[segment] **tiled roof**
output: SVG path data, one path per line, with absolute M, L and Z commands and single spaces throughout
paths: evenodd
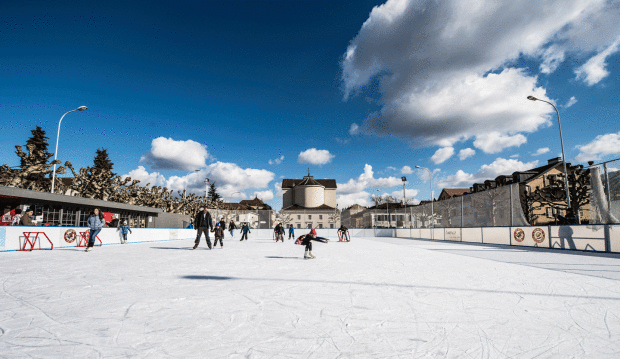
M 441 191 L 447 192 L 445 193 L 451 197 L 464 195 L 463 194 L 469 193 L 469 188 L 445 188 Z
M 315 183 L 323 186 L 327 189 L 333 189 L 337 188 L 337 185 L 335 179 L 317 179 L 311 178 L 313 184 Z M 305 177 L 304 179 L 283 179 L 282 184 L 282 188 L 292 188 L 296 186 L 301 185 L 304 180 L 309 177 Z
M 316 210 L 333 210 L 337 208 L 331 207 L 329 206 L 324 204 L 320 206 L 309 208 L 311 207 L 306 207 L 300 206 L 295 204 L 286 208 L 283 208 L 283 210 L 305 210 L 309 211 Z

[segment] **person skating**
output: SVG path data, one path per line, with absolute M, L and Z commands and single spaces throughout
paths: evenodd
M 244 223 L 241 228 L 242 236 L 240 241 L 243 241 L 245 237 L 246 242 L 248 237 L 247 238 L 248 233 L 251 233 L 250 230 L 248 223 Z
M 222 227 L 221 222 L 218 222 L 215 227 L 216 228 L 212 231 L 214 232 L 214 237 L 215 237 L 213 246 L 214 248 L 217 246 L 218 240 L 219 240 L 222 250 L 223 248 L 224 228 Z
M 295 238 L 294 231 L 295 230 L 294 225 L 291 224 L 288 229 L 289 235 L 288 239 L 290 240 L 291 238 Z
M 128 232 L 131 233 L 132 233 L 131 229 L 130 229 L 126 220 L 123 220 L 121 224 L 118 228 L 120 231 L 122 235 L 122 243 L 125 244 L 127 243 L 127 236 Z
M 346 226 L 342 225 L 341 226 L 338 230 L 338 233 L 339 241 L 346 241 L 348 242 L 350 240 L 348 236 L 348 229 Z
M 324 243 L 328 242 L 328 238 L 318 237 L 317 238 L 317 234 L 314 228 L 312 228 L 310 233 L 301 236 L 297 239 L 295 243 L 298 244 L 304 245 L 305 247 L 304 259 L 312 259 L 316 258 L 312 253 L 312 241 L 316 241 Z
M 105 223 L 104 217 L 99 208 L 95 208 L 87 220 L 87 224 L 90 230 L 89 237 L 89 241 L 86 249 L 84 250 L 87 252 L 91 251 L 95 241 L 98 234 L 101 230 Z
M 278 223 L 274 229 L 275 240 L 277 243 L 279 239 L 281 241 L 283 242 L 284 229 L 281 223 Z
M 224 231 L 226 229 L 226 225 L 224 217 L 221 217 L 220 221 L 215 224 L 220 224 L 220 225 Z
M 197 235 L 193 249 L 197 248 L 200 241 L 201 234 L 204 233 L 209 250 L 212 248 L 209 235 L 209 229 L 213 230 L 213 224 L 211 216 L 207 208 L 201 208 L 194 221 L 195 227 L 197 231 Z
M 231 238 L 234 237 L 234 232 L 232 231 L 237 228 L 233 220 L 231 218 L 231 220 L 228 227 L 229 229 L 229 233 L 230 231 Z

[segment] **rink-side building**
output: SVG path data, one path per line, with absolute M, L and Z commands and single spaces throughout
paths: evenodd
M 286 226 L 293 224 L 297 228 L 338 228 L 341 224 L 336 202 L 336 195 L 337 185 L 335 179 L 316 179 L 309 174 L 301 179 L 283 179 L 282 183 L 283 201 L 283 212 L 290 216 L 290 221 Z

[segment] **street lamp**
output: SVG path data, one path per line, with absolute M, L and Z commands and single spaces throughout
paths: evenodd
M 391 228 L 391 221 L 389 211 L 389 194 L 388 197 L 386 199 L 386 207 L 388 219 L 388 228 Z M 375 191 L 380 192 L 382 191 L 378 189 Z
M 434 227 L 434 213 L 433 204 L 434 200 L 433 196 L 432 177 L 432 173 L 428 168 L 417 166 L 415 166 L 415 168 L 428 170 L 427 171 L 429 172 L 430 184 L 431 205 L 431 229 L 435 228 Z M 432 230 L 431 232 L 431 237 L 432 235 Z
M 564 151 L 562 134 L 561 127 L 560 116 L 558 111 L 555 105 L 550 102 L 543 100 L 537 98 L 533 96 L 528 96 L 527 99 L 533 101 L 541 101 L 547 103 L 553 107 L 556 112 L 558 118 L 558 122 L 561 144 L 562 158 L 564 171 L 565 175 L 565 182 L 567 201 L 567 209 L 571 209 L 570 197 L 568 179 L 568 174 L 566 164 Z
M 60 119 L 58 125 L 58 127 L 56 145 L 54 156 L 54 161 L 56 161 L 57 157 L 58 148 L 59 136 L 60 126 L 63 118 L 69 113 L 76 111 L 84 111 L 88 109 L 86 106 L 81 106 L 77 108 L 77 109 L 66 112 Z M 53 175 L 51 193 L 54 193 L 55 183 L 56 164 L 54 164 Z

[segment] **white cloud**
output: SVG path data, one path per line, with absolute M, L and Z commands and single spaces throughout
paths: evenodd
M 298 163 L 308 163 L 316 165 L 321 165 L 329 163 L 336 156 L 330 154 L 328 150 L 317 150 L 316 148 L 312 148 L 307 150 L 300 153 L 298 157 Z
M 413 173 L 413 169 L 409 166 L 403 166 L 401 170 L 401 173 L 404 174 L 409 174 Z
M 253 197 L 257 197 L 263 201 L 264 202 L 266 202 L 272 200 L 274 197 L 274 195 L 272 191 L 270 190 L 268 190 L 264 191 L 255 191 Z
M 350 135 L 354 135 L 359 133 L 359 125 L 355 123 L 352 123 L 350 127 L 349 132 Z
M 500 175 L 510 175 L 514 172 L 528 170 L 537 167 L 539 161 L 533 161 L 525 163 L 514 159 L 509 159 L 497 158 L 494 162 L 488 165 L 482 165 L 478 171 L 474 174 L 469 174 L 459 169 L 455 174 L 439 179 L 438 184 L 437 183 L 438 188 L 465 188 L 469 187 L 474 183 L 480 183 L 485 181 L 494 179 Z
M 585 145 L 576 147 L 581 151 L 575 158 L 577 161 L 582 162 L 593 160 L 600 160 L 605 156 L 620 153 L 620 132 L 616 133 L 611 133 L 597 136 L 593 141 Z
M 607 58 L 619 50 L 620 40 L 620 36 L 618 39 L 604 50 L 591 58 L 584 64 L 575 70 L 576 79 L 581 80 L 589 86 L 596 84 L 609 75 L 609 72 L 606 68 L 606 62 Z
M 474 147 L 481 149 L 483 152 L 491 154 L 500 152 L 507 148 L 517 146 L 517 147 L 527 142 L 526 137 L 521 134 L 517 134 L 512 136 L 508 135 L 503 135 L 499 132 L 491 132 L 478 136 L 477 138 L 473 143 Z
M 350 193 L 346 194 L 342 194 L 338 193 L 337 198 L 337 204 L 340 209 L 344 209 L 354 204 L 358 204 L 359 205 L 368 207 L 375 204 L 370 200 L 370 194 L 364 190 L 359 192 Z
M 140 185 L 145 185 L 149 182 L 153 185 L 165 186 L 169 189 L 176 191 L 181 191 L 186 188 L 189 193 L 193 192 L 200 196 L 205 195 L 205 186 L 204 182 L 205 178 L 209 178 L 211 183 L 215 183 L 219 194 L 223 196 L 227 201 L 233 198 L 246 198 L 242 190 L 251 189 L 259 189 L 268 188 L 269 184 L 274 178 L 275 174 L 266 170 L 248 168 L 244 169 L 233 163 L 216 162 L 197 172 L 192 172 L 184 176 L 172 176 L 167 179 L 158 172 L 148 173 L 144 167 L 140 166 L 122 177 L 130 177 L 141 181 Z M 268 194 L 264 191 L 267 199 Z M 273 192 L 270 197 L 273 198 Z
M 566 108 L 568 108 L 572 106 L 577 103 L 577 100 L 575 96 L 572 96 L 564 106 Z
M 519 156 L 519 154 L 514 154 L 509 157 L 511 158 L 518 158 Z
M 548 74 L 555 70 L 565 57 L 608 46 L 620 33 L 618 23 L 618 7 L 606 0 L 560 0 L 541 2 L 517 2 L 510 0 L 482 0 L 474 2 L 455 0 L 422 2 L 418 1 L 388 0 L 385 4 L 375 7 L 347 48 L 341 65 L 345 99 L 367 90 L 381 96 L 376 100 L 382 107 L 358 127 L 357 131 L 408 138 L 418 145 L 448 147 L 461 140 L 473 137 L 478 139 L 494 132 L 513 138 L 513 142 L 525 137 L 518 133 L 530 133 L 550 123 L 548 117 L 554 111 L 550 106 L 529 106 L 525 97 L 532 95 L 547 100 L 545 88 L 537 84 L 537 75 L 513 66 L 523 56 L 542 62 L 541 71 Z M 494 153 L 498 151 L 480 145 Z
M 280 156 L 282 157 L 273 160 L 269 160 L 269 162 L 267 162 L 271 165 L 275 165 L 273 164 L 277 165 L 281 164 L 285 157 L 284 156 Z
M 390 193 L 390 197 L 391 196 L 396 199 L 402 203 L 403 195 L 403 191 L 402 189 L 394 191 Z M 414 189 L 406 189 L 406 196 L 408 200 L 410 200 L 414 197 L 418 195 L 419 191 L 420 190 Z
M 476 151 L 470 148 L 466 148 L 461 150 L 460 149 L 458 156 L 460 160 L 464 160 L 475 155 Z
M 365 164 L 363 173 L 356 179 L 350 179 L 347 183 L 341 184 L 337 184 L 339 194 L 343 194 L 359 193 L 370 187 L 391 187 L 399 185 L 402 185 L 402 179 L 390 176 L 386 178 L 374 178 L 374 173 L 371 165 Z
M 142 166 L 138 166 L 138 168 L 131 171 L 127 174 L 122 176 L 123 179 L 129 176 L 133 180 L 138 180 L 140 181 L 139 185 L 144 186 L 150 183 L 151 186 L 161 186 L 166 184 L 166 180 L 164 176 L 157 172 L 150 173 Z
M 444 162 L 448 159 L 453 156 L 454 152 L 454 148 L 452 147 L 445 147 L 439 149 L 435 152 L 433 156 L 431 156 L 430 160 L 436 164 L 440 164 Z
M 173 140 L 172 138 L 159 137 L 152 140 L 151 149 L 145 155 L 141 157 L 140 162 L 146 164 L 154 169 L 162 169 L 193 170 L 205 166 L 205 160 L 209 157 L 205 145 L 199 143 L 192 140 L 182 141 Z
M 543 148 L 539 148 L 533 155 L 533 156 L 537 156 L 548 153 L 550 150 L 549 148 L 545 147 Z
M 393 171 L 397 171 L 398 169 L 392 166 L 388 166 L 387 168 L 386 166 L 386 171 L 388 170 Z

